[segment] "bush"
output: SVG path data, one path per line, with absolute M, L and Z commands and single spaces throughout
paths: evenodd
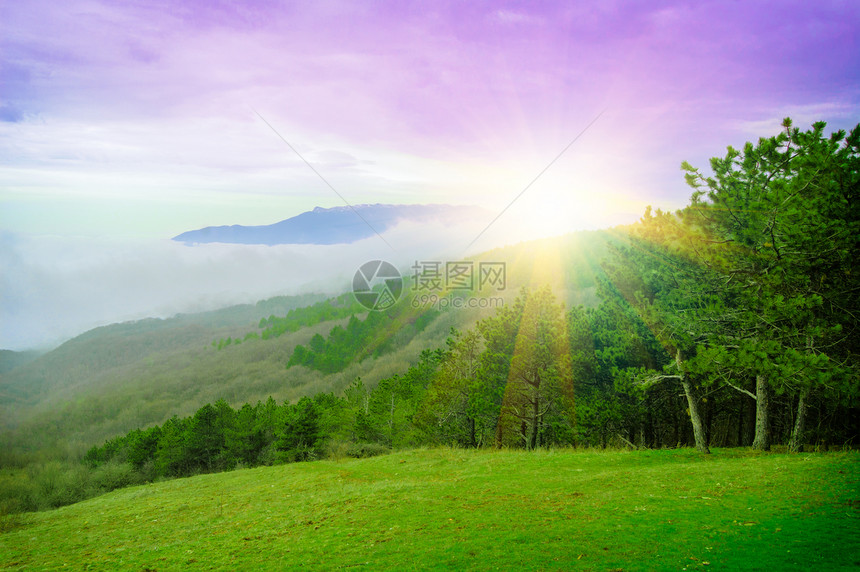
M 351 443 L 346 451 L 346 455 L 353 458 L 367 458 L 390 453 L 391 449 L 387 446 L 379 443 Z
M 348 457 L 348 451 L 352 444 L 351 442 L 343 440 L 329 440 L 324 447 L 324 457 L 332 460 L 339 461 L 347 457 Z
M 36 491 L 26 472 L 22 470 L 17 470 L 13 471 L 5 471 L 0 474 L 0 514 L 3 518 L 17 513 L 35 510 L 38 508 L 36 504 Z
M 26 476 L 30 487 L 30 493 L 25 503 L 28 510 L 42 510 L 71 504 L 92 496 L 92 491 L 90 487 L 90 472 L 88 468 L 78 463 L 62 463 L 57 461 L 27 466 Z
M 93 496 L 90 484 L 90 472 L 88 468 L 80 464 L 75 463 L 70 465 L 61 465 L 59 475 L 52 495 L 47 498 L 49 506 L 53 508 L 72 504 Z
M 129 464 L 111 461 L 100 466 L 92 472 L 91 478 L 93 486 L 99 493 L 108 492 L 116 489 L 143 483 L 143 476 L 139 473 Z

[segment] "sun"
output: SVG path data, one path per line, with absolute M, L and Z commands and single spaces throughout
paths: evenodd
M 573 193 L 560 190 L 554 192 L 545 192 L 538 196 L 511 207 L 510 222 L 513 231 L 526 240 L 539 239 L 562 235 L 579 230 L 595 228 L 604 217 L 605 206 L 593 197 L 583 193 Z

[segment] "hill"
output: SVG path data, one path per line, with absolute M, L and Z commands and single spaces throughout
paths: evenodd
M 63 567 L 98 570 L 227 569 L 337 569 L 357 566 L 372 569 L 470 569 L 705 570 L 854 569 L 860 549 L 857 496 L 858 453 L 756 455 L 745 449 L 717 450 L 708 458 L 689 450 L 624 452 L 564 451 L 485 451 L 438 449 L 409 451 L 363 460 L 322 461 L 235 471 L 132 487 L 54 511 L 9 517 L 0 540 L 0 566 L 12 569 L 51 569 Z
M 252 339 L 261 332 L 259 321 L 322 301 L 324 296 L 310 295 L 297 297 L 281 297 L 251 305 L 238 306 L 207 313 L 183 315 L 167 320 L 151 319 L 97 328 L 73 339 L 53 351 L 0 376 L 0 413 L 5 429 L 0 441 L 32 451 L 51 447 L 78 454 L 109 437 L 165 420 L 173 415 L 190 415 L 203 404 L 223 398 L 235 406 L 273 396 L 278 401 L 329 391 L 339 392 L 358 376 L 372 387 L 380 379 L 401 372 L 415 363 L 422 350 L 442 346 L 451 328 L 466 329 L 494 308 L 446 308 L 420 331 L 394 327 L 373 333 L 376 339 L 363 341 L 363 347 L 383 347 L 372 355 L 361 351 L 351 354 L 341 370 L 329 374 L 299 366 L 286 368 L 295 347 L 318 334 L 325 336 L 336 326 L 345 326 L 349 318 L 319 321 L 269 339 Z M 508 283 L 492 295 L 509 300 L 523 285 L 550 283 L 568 305 L 596 305 L 596 277 L 602 273 L 599 264 L 612 237 L 608 232 L 592 232 L 519 244 L 479 255 L 473 260 L 505 263 Z M 407 285 L 398 306 L 410 310 L 409 322 L 436 308 L 411 287 L 410 269 L 402 269 Z M 217 350 L 211 343 L 228 338 L 245 342 Z M 434 292 L 435 299 L 448 298 L 452 292 Z M 535 266 L 553 271 L 536 273 Z
M 72 391 L 80 385 L 113 369 L 125 367 L 150 356 L 174 352 L 208 343 L 214 336 L 254 324 L 262 317 L 282 313 L 323 299 L 322 295 L 311 295 L 277 297 L 254 304 L 239 305 L 219 310 L 200 313 L 179 315 L 168 319 L 153 318 L 99 327 L 79 335 L 46 354 L 28 360 L 13 373 L 3 376 L 0 382 L 4 390 L 0 402 L 28 405 L 59 396 L 57 392 Z
M 280 244 L 309 244 L 326 245 L 351 243 L 375 235 L 374 231 L 381 233 L 402 221 L 417 222 L 435 221 L 450 224 L 456 224 L 486 215 L 481 208 L 444 205 L 416 205 L 364 204 L 360 205 L 327 208 L 317 207 L 312 210 L 270 225 L 251 226 L 235 225 L 207 227 L 182 233 L 172 239 L 187 244 L 219 242 L 226 243 L 275 245 Z
M 36 359 L 40 354 L 40 352 L 34 351 L 27 351 L 19 352 L 8 350 L 0 350 L 0 375 Z

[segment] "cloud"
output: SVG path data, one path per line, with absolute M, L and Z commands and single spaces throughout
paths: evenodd
M 829 131 L 840 129 L 849 129 L 856 125 L 856 107 L 845 101 L 830 100 L 800 105 L 786 105 L 769 111 L 769 113 L 755 120 L 736 122 L 735 127 L 737 131 L 754 139 L 776 135 L 782 130 L 782 123 L 784 118 L 791 118 L 793 126 L 803 130 L 809 129 L 814 122 L 827 121 Z
M 250 1 L 123 2 L 108 0 L 5 2 L 0 35 L 0 228 L 24 236 L 59 233 L 57 241 L 20 238 L 3 251 L 3 316 L 28 315 L 38 327 L 19 321 L 13 338 L 47 340 L 53 331 L 40 304 L 71 325 L 64 332 L 107 319 L 184 306 L 196 291 L 214 304 L 236 297 L 268 295 L 278 285 L 300 288 L 297 276 L 273 274 L 256 282 L 242 278 L 294 263 L 313 270 L 317 251 L 198 249 L 193 256 L 155 239 L 213 224 L 269 224 L 318 206 L 337 206 L 343 203 L 252 112 L 257 109 L 350 203 L 473 203 L 500 211 L 603 108 L 608 112 L 500 221 L 487 247 L 518 237 L 508 216 L 546 229 L 620 222 L 647 205 L 678 207 L 690 195 L 677 169 L 682 159 L 701 166 L 727 146 L 770 133 L 782 116 L 791 115 L 798 125 L 824 118 L 832 129 L 850 127 L 860 108 L 860 4 L 840 2 L 755 2 L 730 5 L 719 2 L 543 2 L 497 8 L 480 3 L 442 2 L 432 4 Z M 178 276 L 176 289 L 152 281 L 166 272 Z M 127 236 L 146 236 L 146 244 L 118 243 Z M 104 311 L 91 298 L 90 289 L 105 297 Z
M 211 244 L 190 247 L 171 241 L 107 241 L 90 238 L 71 239 L 57 236 L 27 237 L 5 233 L 0 238 L 0 348 L 21 349 L 54 345 L 88 329 L 115 322 L 208 310 L 238 303 L 252 303 L 272 296 L 314 292 L 337 294 L 349 291 L 355 269 L 368 260 L 385 259 L 407 272 L 417 259 L 461 260 L 463 249 L 476 231 L 464 226 L 451 227 L 429 224 L 401 224 L 383 235 L 397 249 L 393 251 L 376 236 L 348 245 L 319 246 L 297 245 L 274 246 Z

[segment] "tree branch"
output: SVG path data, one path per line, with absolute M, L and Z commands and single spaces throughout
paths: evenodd
M 728 385 L 738 391 L 747 395 L 755 400 L 757 399 L 755 394 L 754 394 L 749 391 L 739 387 L 729 382 L 728 380 L 724 379 L 723 381 Z

